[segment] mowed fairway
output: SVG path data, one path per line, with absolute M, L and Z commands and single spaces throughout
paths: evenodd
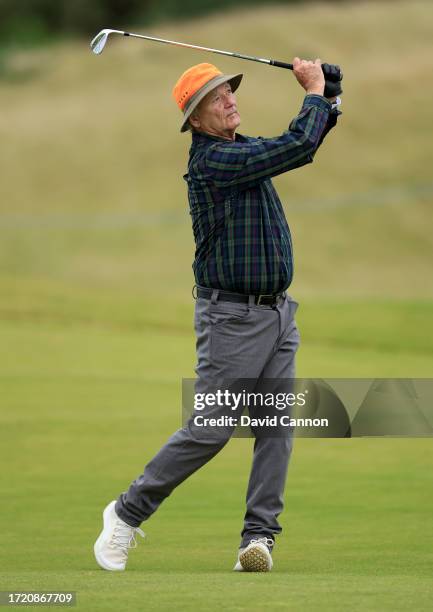
M 81 610 L 149 609 L 200 609 L 261 610 L 271 605 L 279 609 L 406 609 L 412 601 L 418 610 L 430 609 L 432 593 L 431 440 L 364 439 L 342 440 L 297 440 L 290 470 L 286 498 L 287 509 L 282 518 L 284 533 L 274 554 L 275 569 L 270 575 L 232 574 L 240 528 L 252 440 L 233 439 L 215 460 L 181 486 L 144 527 L 148 539 L 132 552 L 127 573 L 110 575 L 95 568 L 91 547 L 100 529 L 100 514 L 103 506 L 125 488 L 180 422 L 180 376 L 190 374 L 185 364 L 193 362 L 192 337 L 180 330 L 166 333 L 160 330 L 88 326 L 22 322 L 2 326 L 1 333 L 9 348 L 2 376 L 2 455 L 2 512 L 1 583 L 3 589 L 76 589 Z M 367 361 L 374 359 L 375 352 L 324 348 L 325 354 L 337 363 L 358 358 L 367 373 Z M 316 347 L 305 344 L 306 353 Z
M 80 610 L 403 610 L 431 610 L 433 595 L 433 439 L 297 440 L 290 467 L 285 510 L 272 574 L 233 574 L 253 440 L 235 439 L 209 464 L 186 481 L 143 527 L 148 537 L 132 552 L 126 573 L 106 573 L 96 568 L 92 547 L 100 530 L 102 508 L 123 490 L 181 422 L 181 378 L 192 376 L 195 363 L 191 267 L 193 248 L 183 180 L 189 137 L 177 135 L 179 117 L 169 92 L 179 73 L 194 62 L 213 61 L 226 72 L 244 70 L 246 77 L 238 96 L 243 133 L 274 135 L 282 131 L 303 100 L 290 73 L 259 66 L 119 40 L 98 59 L 76 42 L 11 57 L 9 77 L 2 81 L 0 220 L 0 409 L 1 495 L 0 590 L 75 590 Z M 292 228 L 295 247 L 295 280 L 289 291 L 300 304 L 297 317 L 302 340 L 297 369 L 301 377 L 431 377 L 433 370 L 433 311 L 431 210 L 433 199 L 430 162 L 433 151 L 428 125 L 433 85 L 425 76 L 432 68 L 430 24 L 433 10 L 429 2 L 402 3 L 365 3 L 240 11 L 179 25 L 164 25 L 152 30 L 156 35 L 289 60 L 295 53 L 340 62 L 345 70 L 344 113 L 340 130 L 331 135 L 313 165 L 276 180 Z

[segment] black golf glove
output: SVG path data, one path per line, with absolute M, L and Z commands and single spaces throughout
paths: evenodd
M 324 97 L 328 98 L 332 98 L 338 96 L 343 93 L 342 92 L 341 83 L 340 81 L 334 82 L 326 80 L 325 81 Z
M 327 98 L 331 98 L 339 95 L 342 93 L 341 82 L 343 75 L 338 65 L 334 65 L 325 63 L 321 65 L 325 78 L 325 85 L 324 96 Z

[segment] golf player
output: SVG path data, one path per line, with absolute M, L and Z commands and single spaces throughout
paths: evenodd
M 173 89 L 173 96 L 182 113 L 181 132 L 191 131 L 192 137 L 186 180 L 196 248 L 193 266 L 195 278 L 196 392 L 205 392 L 226 379 L 271 380 L 289 380 L 295 378 L 295 356 L 300 340 L 294 316 L 298 305 L 287 292 L 293 277 L 292 241 L 285 214 L 271 178 L 310 163 L 326 135 L 338 122 L 340 100 L 326 82 L 320 59 L 310 61 L 294 58 L 293 73 L 305 92 L 301 110 L 282 134 L 274 138 L 248 137 L 237 132 L 240 120 L 235 94 L 244 75 L 225 75 L 212 64 L 204 63 L 193 66 L 182 74 Z M 94 546 L 97 563 L 105 570 L 125 570 L 129 549 L 137 545 L 136 535 L 145 536 L 138 526 L 151 516 L 176 487 L 218 453 L 228 441 L 233 431 L 233 426 L 216 427 L 215 422 L 224 411 L 217 405 L 209 405 L 201 416 L 217 418 L 207 427 L 200 426 L 193 415 L 165 444 L 124 493 L 107 505 L 103 512 L 103 529 Z M 234 570 L 239 571 L 270 571 L 273 565 L 272 552 L 275 536 L 282 531 L 277 519 L 283 508 L 283 497 L 288 464 L 292 448 L 292 433 L 278 436 L 255 436 L 253 460 L 246 496 L 246 512 Z M 263 113 L 267 113 L 265 92 L 257 92 L 263 99 Z

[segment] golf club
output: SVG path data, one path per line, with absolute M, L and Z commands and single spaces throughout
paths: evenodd
M 151 41 L 174 45 L 175 46 L 189 48 L 228 56 L 246 60 L 259 62 L 278 67 L 293 70 L 293 64 L 271 59 L 256 57 L 234 52 L 226 51 L 164 39 L 145 35 L 110 29 L 103 29 L 94 37 L 90 44 L 92 51 L 97 55 L 101 54 L 106 44 L 110 34 L 119 34 L 125 36 L 144 39 Z M 338 68 L 338 72 L 328 76 L 326 70 L 324 70 L 325 76 L 336 81 L 342 79 L 342 73 Z

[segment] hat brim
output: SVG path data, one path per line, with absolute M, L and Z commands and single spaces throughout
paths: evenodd
M 243 77 L 243 74 L 237 74 L 235 75 L 221 75 L 212 79 L 196 92 L 191 98 L 184 113 L 182 124 L 180 132 L 184 132 L 188 130 L 188 119 L 201 101 L 208 93 L 220 85 L 229 82 L 233 92 L 238 88 Z

